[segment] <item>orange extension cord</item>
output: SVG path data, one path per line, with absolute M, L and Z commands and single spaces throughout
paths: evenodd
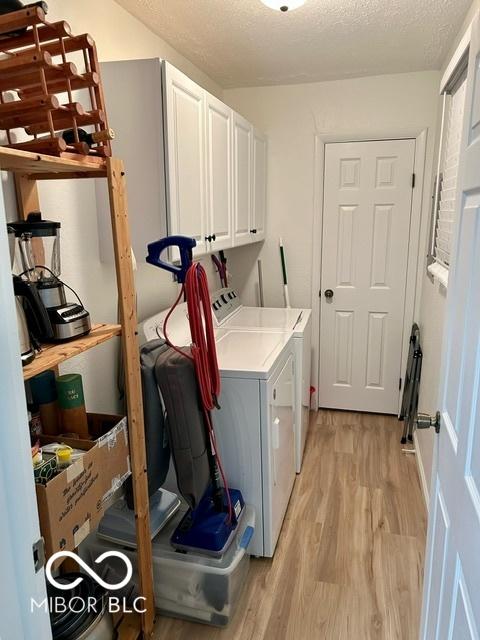
M 185 281 L 176 300 L 165 319 L 163 327 L 163 333 L 167 344 L 177 352 L 193 362 L 195 370 L 206 423 L 212 447 L 224 486 L 227 498 L 229 524 L 232 520 L 232 505 L 226 477 L 216 443 L 215 434 L 210 413 L 214 408 L 218 408 L 218 398 L 221 388 L 220 375 L 218 365 L 207 277 L 204 268 L 198 263 L 193 263 L 186 273 Z M 167 330 L 168 321 L 185 294 L 186 297 L 192 342 L 191 349 L 191 355 L 172 343 L 168 337 Z

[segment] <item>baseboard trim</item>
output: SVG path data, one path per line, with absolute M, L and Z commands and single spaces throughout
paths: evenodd
M 415 449 L 415 453 L 422 491 L 427 511 L 429 511 L 429 494 L 423 462 L 421 454 L 418 440 L 416 432 L 414 432 L 413 437 L 414 445 Z

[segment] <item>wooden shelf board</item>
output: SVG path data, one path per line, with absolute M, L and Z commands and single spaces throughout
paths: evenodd
M 38 353 L 32 363 L 23 368 L 24 379 L 27 380 L 41 373 L 46 370 L 54 368 L 63 362 L 113 338 L 121 334 L 121 326 L 116 324 L 98 324 L 93 326 L 91 332 L 86 336 L 64 343 L 48 345 L 43 345 L 42 352 Z
M 73 159 L 69 153 L 69 157 L 58 157 L 18 150 L 4 147 L 0 147 L 0 169 L 25 174 L 34 179 L 42 179 L 42 173 L 50 179 L 53 177 L 65 179 L 83 177 L 106 177 L 106 164 L 104 160 L 99 158 L 85 158 Z

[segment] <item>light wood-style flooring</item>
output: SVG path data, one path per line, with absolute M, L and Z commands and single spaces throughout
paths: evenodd
M 297 478 L 274 559 L 252 559 L 248 581 L 234 619 L 225 630 L 162 617 L 157 621 L 154 640 L 391 640 L 417 640 L 422 594 L 423 561 L 426 529 L 426 512 L 414 456 L 402 454 L 400 440 L 402 425 L 394 417 L 335 411 L 322 411 L 312 417 L 302 473 Z

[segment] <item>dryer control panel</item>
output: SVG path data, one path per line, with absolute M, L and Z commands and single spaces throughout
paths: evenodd
M 223 288 L 213 293 L 211 297 L 211 305 L 213 313 L 218 325 L 220 325 L 229 317 L 241 306 L 241 302 L 239 296 L 233 288 Z

